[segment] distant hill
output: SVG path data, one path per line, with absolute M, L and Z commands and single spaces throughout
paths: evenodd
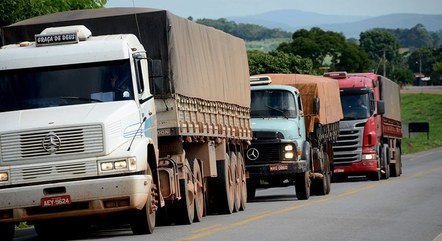
M 322 29 L 337 32 L 341 32 L 348 38 L 359 38 L 359 33 L 374 28 L 388 28 L 392 29 L 401 28 L 411 28 L 420 23 L 429 31 L 438 31 L 442 29 L 442 14 L 435 15 L 417 14 L 392 14 L 375 17 L 359 16 L 347 16 L 327 15 L 301 11 L 297 10 L 279 10 L 243 17 L 232 17 L 226 18 L 239 23 L 250 23 L 264 26 L 270 28 L 278 28 L 292 32 L 302 28 L 309 29 L 312 27 L 319 27 Z

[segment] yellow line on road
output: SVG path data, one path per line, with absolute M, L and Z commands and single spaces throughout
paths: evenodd
M 272 216 L 274 216 L 285 213 L 304 207 L 323 202 L 341 198 L 348 196 L 367 190 L 372 189 L 378 186 L 386 184 L 385 182 L 375 182 L 363 186 L 356 189 L 352 189 L 340 194 L 324 196 L 318 200 L 312 200 L 300 201 L 304 203 L 298 203 L 287 208 L 271 211 L 267 211 L 259 213 L 244 219 L 231 224 L 225 225 L 218 224 L 199 229 L 193 231 L 191 232 L 196 234 L 189 236 L 183 238 L 182 241 L 187 241 L 194 240 L 208 236 L 219 232 L 237 227 L 243 225 Z M 433 168 L 429 170 L 416 173 L 416 174 L 398 179 L 394 179 L 394 181 L 400 181 L 400 180 L 416 178 L 422 176 L 441 170 L 442 170 L 442 166 L 438 166 L 440 167 Z

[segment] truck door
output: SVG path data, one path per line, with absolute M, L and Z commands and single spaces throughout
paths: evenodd
M 144 120 L 144 136 L 149 137 L 154 141 L 157 147 L 157 126 L 155 104 L 153 96 L 151 92 L 150 87 L 148 81 L 148 69 L 147 58 L 145 53 L 137 53 L 133 55 L 134 59 L 136 75 L 136 90 L 138 94 L 138 101 L 141 119 Z

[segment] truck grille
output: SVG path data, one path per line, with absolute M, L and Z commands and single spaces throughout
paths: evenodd
M 24 132 L 3 134 L 0 138 L 1 142 L 1 150 L 2 160 L 5 162 L 53 157 L 57 156 L 58 157 L 72 155 L 98 153 L 104 151 L 103 138 L 103 133 L 101 125 L 96 125 L 92 126 L 85 126 L 61 128 L 56 128 L 48 130 L 41 130 Z
M 280 162 L 280 160 L 282 160 L 280 148 L 280 145 L 273 145 L 266 144 L 262 145 L 253 145 L 249 147 L 249 149 L 254 148 L 258 150 L 259 154 L 258 158 L 255 160 L 250 160 L 249 156 L 247 155 L 248 151 L 246 154 L 246 160 L 247 164 L 259 164 L 263 163 Z
M 97 171 L 97 167 L 96 162 L 86 162 L 64 162 L 59 164 L 53 165 L 41 164 L 22 166 L 18 166 L 11 169 L 11 184 L 15 185 L 19 184 L 40 182 L 60 180 L 70 178 L 79 178 L 96 175 Z
M 361 146 L 362 146 L 363 129 L 364 127 L 359 124 L 355 123 L 354 128 L 346 129 L 341 129 L 339 136 L 337 140 L 333 145 L 334 157 L 334 163 L 348 163 L 360 161 L 362 150 Z

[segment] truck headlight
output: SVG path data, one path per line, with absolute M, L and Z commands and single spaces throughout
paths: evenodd
M 292 151 L 293 149 L 293 145 L 285 145 L 284 147 L 284 151 Z
M 115 161 L 114 163 L 114 167 L 116 170 L 121 169 L 127 169 L 127 164 L 126 160 L 122 160 L 124 161 Z
M 374 154 L 363 154 L 361 158 L 363 160 L 369 160 L 376 159 L 376 155 Z
M 100 163 L 99 164 L 100 170 L 101 172 L 114 171 L 129 170 L 131 171 L 136 170 L 137 166 L 136 158 L 132 157 L 132 158 L 116 160 L 108 161 L 104 161 Z
M 113 162 L 103 162 L 100 164 L 101 170 L 102 171 L 109 171 L 114 169 L 114 165 Z
M 292 152 L 288 152 L 284 153 L 284 158 L 287 159 L 293 159 L 294 155 L 294 153 Z
M 0 172 L 0 182 L 5 182 L 9 181 L 9 173 L 7 172 Z

